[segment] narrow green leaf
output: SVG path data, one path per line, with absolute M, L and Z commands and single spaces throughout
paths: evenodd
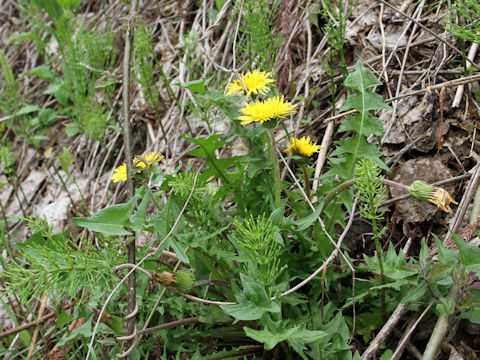
M 206 89 L 205 87 L 211 79 L 212 78 L 207 78 L 209 79 L 203 79 L 193 80 L 185 83 L 181 83 L 177 85 L 180 86 L 201 94 L 204 95 L 206 94 Z
M 426 243 L 425 238 L 422 238 L 421 244 L 420 255 L 420 259 L 424 259 L 424 260 L 430 257 L 429 249 L 427 244 Z
M 39 111 L 42 108 L 36 105 L 25 105 L 15 114 L 18 115 L 24 115 Z
M 14 42 L 19 40 L 30 39 L 39 42 L 41 41 L 37 34 L 29 32 L 19 32 L 21 33 L 16 33 L 11 36 L 7 39 L 7 43 L 8 43 Z
M 313 331 L 305 329 L 300 329 L 300 326 L 296 326 L 288 329 L 284 329 L 281 333 L 271 333 L 268 329 L 258 330 L 251 329 L 247 327 L 243 328 L 247 336 L 251 338 L 264 344 L 266 350 L 270 350 L 274 348 L 277 344 L 283 341 L 289 341 L 289 342 L 297 340 L 302 344 L 309 343 L 314 341 L 318 341 L 329 336 L 325 332 L 317 330 Z
M 222 147 L 227 142 L 221 141 L 216 141 L 224 135 L 220 134 L 213 135 L 207 138 L 193 138 L 183 134 L 182 136 L 187 140 L 200 146 L 200 149 L 194 149 L 188 153 L 194 156 L 207 157 L 213 155 L 214 151 Z
M 70 341 L 79 338 L 90 338 L 93 334 L 93 329 L 91 321 L 91 317 L 89 320 L 76 329 L 71 332 L 69 336 L 66 337 L 61 339 L 57 344 L 57 346 L 62 346 L 69 342 Z M 98 327 L 97 332 L 101 332 L 107 328 L 106 324 L 100 323 Z
M 45 65 L 41 65 L 39 66 L 34 68 L 29 71 L 23 73 L 23 75 L 27 75 L 36 76 L 43 80 L 47 81 L 51 83 L 55 81 L 57 79 L 58 75 Z
M 71 176 L 69 169 L 69 165 L 70 165 L 73 159 L 71 153 L 64 145 L 62 154 L 58 156 L 59 161 L 61 165 L 62 170 L 67 174 L 68 178 L 72 177 Z
M 63 13 L 63 10 L 56 0 L 31 0 L 32 3 L 36 5 L 40 8 L 46 10 L 52 20 L 57 21 L 57 19 L 61 17 Z
M 323 206 L 318 206 L 316 210 L 309 215 L 295 222 L 295 225 L 297 225 L 297 231 L 301 231 L 305 230 L 311 226 L 314 222 L 316 222 L 322 211 Z

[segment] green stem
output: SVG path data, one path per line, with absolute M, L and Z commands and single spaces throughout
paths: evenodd
M 157 209 L 161 212 L 162 210 L 162 208 L 160 204 L 154 195 L 151 189 L 148 185 L 145 185 L 145 188 L 148 192 L 152 201 Z
M 76 187 L 82 199 L 83 205 L 87 214 L 87 216 L 89 216 L 91 215 L 89 210 L 88 205 L 83 193 L 78 185 L 77 181 L 72 177 L 72 180 Z
M 207 155 L 207 159 L 210 160 L 210 161 L 212 165 L 220 176 L 224 182 L 226 184 L 230 184 L 230 183 L 225 175 L 217 165 L 216 162 L 216 157 L 212 157 L 210 156 L 208 151 L 207 150 L 204 146 L 200 144 L 200 146 Z
M 274 192 L 275 205 L 279 208 L 281 203 L 281 199 L 280 195 L 281 193 L 280 180 L 280 173 L 278 157 L 277 153 L 276 144 L 274 136 L 273 129 L 267 128 L 268 146 L 268 152 L 271 160 L 273 164 Z
M 305 164 L 302 165 L 303 169 L 305 181 L 305 188 L 307 197 L 310 202 L 311 202 L 310 184 L 307 169 Z
M 344 181 L 346 182 L 340 184 L 328 193 L 326 197 L 325 198 L 324 197 L 322 210 L 320 215 L 323 211 L 336 195 L 337 195 L 344 190 L 355 184 L 356 180 L 357 179 L 351 179 L 347 181 Z
M 55 173 L 59 179 L 63 188 L 65 191 L 69 199 L 72 206 L 75 210 L 77 213 L 78 211 L 77 207 L 71 196 L 67 186 L 60 174 L 56 166 L 53 163 L 51 164 L 53 168 Z
M 379 265 L 380 271 L 380 276 L 382 285 L 386 284 L 385 283 L 385 278 L 383 260 L 383 251 L 380 242 L 378 238 L 378 231 L 376 219 L 372 219 L 372 228 L 375 244 L 377 257 Z M 384 287 L 381 292 L 381 306 L 382 318 L 386 321 L 386 314 L 385 291 Z M 373 206 L 370 211 L 374 211 Z
M 322 212 L 326 207 L 332 200 L 334 197 L 344 190 L 348 188 L 356 183 L 356 179 L 350 179 L 340 184 L 328 193 L 326 197 L 324 198 Z M 383 184 L 389 186 L 393 186 L 406 189 L 408 190 L 409 186 L 390 180 L 386 179 L 383 179 Z
M 8 223 L 6 214 L 2 203 L 0 200 L 0 211 L 2 215 L 3 219 L 5 226 L 4 224 L 5 239 L 8 246 L 5 246 L 5 247 L 11 260 L 12 259 L 14 258 L 13 252 L 14 254 L 14 249 L 12 243 L 12 239 L 9 232 L 8 227 Z M 4 270 L 7 266 L 3 266 Z M 1 232 L 0 235 L 1 237 Z

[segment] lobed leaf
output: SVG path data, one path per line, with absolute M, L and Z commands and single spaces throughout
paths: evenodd
M 356 70 L 352 73 L 349 74 L 345 80 L 345 86 L 356 90 L 362 92 L 370 87 L 377 86 L 382 84 L 375 76 L 372 72 L 364 67 L 360 61 L 356 65 Z

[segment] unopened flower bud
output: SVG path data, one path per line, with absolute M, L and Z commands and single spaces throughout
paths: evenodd
M 451 202 L 456 205 L 458 204 L 450 195 L 445 189 L 427 184 L 425 181 L 417 180 L 410 185 L 409 190 L 410 195 L 414 200 L 421 201 L 428 201 L 436 205 L 441 209 L 446 212 L 451 213 L 452 211 L 449 206 Z
M 180 270 L 175 272 L 164 271 L 160 273 L 152 273 L 152 279 L 157 282 L 165 286 L 173 286 L 183 292 L 187 292 L 191 290 L 195 283 L 195 277 L 192 271 L 186 270 Z

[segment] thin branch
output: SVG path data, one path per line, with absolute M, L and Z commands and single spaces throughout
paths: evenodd
M 436 38 L 439 41 L 443 43 L 459 54 L 463 57 L 463 54 L 461 50 L 449 43 L 427 27 L 422 24 L 417 20 L 408 15 L 386 1 L 382 0 L 377 0 L 387 6 L 399 14 L 408 19 Z M 473 62 L 473 61 L 474 60 L 470 61 L 477 69 L 480 68 L 480 66 Z
M 166 287 L 168 290 L 184 297 L 187 299 L 198 302 L 203 304 L 212 305 L 234 305 L 238 303 L 234 302 L 227 302 L 215 301 L 199 298 L 195 296 L 187 294 L 184 293 L 175 288 L 168 286 L 170 287 Z
M 477 164 L 474 169 L 472 178 L 469 183 L 464 195 L 459 205 L 454 217 L 449 225 L 451 229 L 446 235 L 443 241 L 443 244 L 447 244 L 451 241 L 452 233 L 457 233 L 460 229 L 461 225 L 467 209 L 473 198 L 480 182 L 480 164 Z
M 423 318 L 428 312 L 433 305 L 434 304 L 434 300 L 432 300 L 415 322 L 404 336 L 403 336 L 390 360 L 399 360 L 402 354 L 404 349 L 408 342 L 413 332 Z
M 16 334 L 31 327 L 38 325 L 51 318 L 56 316 L 57 314 L 54 310 L 53 312 L 38 318 L 37 319 L 24 324 L 9 330 L 0 333 L 0 340 L 5 337 L 11 336 Z M 65 305 L 63 309 L 67 310 L 69 308 L 76 304 L 76 300 L 69 304 Z
M 434 329 L 432 333 L 423 355 L 422 360 L 433 360 L 441 346 L 441 344 L 449 330 L 449 321 L 450 315 L 442 312 L 439 315 Z M 455 303 L 459 293 L 459 286 L 454 282 L 451 287 L 446 299 Z
M 409 303 L 400 303 L 377 335 L 374 339 L 370 344 L 363 354 L 361 359 L 366 360 L 371 359 L 377 351 L 381 344 L 385 341 L 399 321 L 403 315 L 407 310 Z
M 123 64 L 123 80 L 122 85 L 123 95 L 123 123 L 125 151 L 125 157 L 127 173 L 127 182 L 128 200 L 134 196 L 134 191 L 132 175 L 132 145 L 130 129 L 130 68 L 132 44 L 134 31 L 133 20 L 137 6 L 137 0 L 132 0 L 130 4 L 130 8 L 125 35 L 125 42 Z M 132 314 L 136 306 L 136 275 L 134 271 L 129 272 L 127 287 L 128 289 L 128 312 Z M 128 247 L 128 263 L 135 264 L 136 238 L 135 234 L 130 240 Z M 130 317 L 127 323 L 126 334 L 135 334 L 135 317 Z M 128 345 L 130 350 L 134 342 Z M 89 354 L 91 349 L 89 346 Z
M 138 334 L 141 335 L 146 334 L 160 330 L 176 327 L 182 325 L 190 324 L 199 322 L 199 318 L 197 317 L 189 317 L 191 318 L 186 318 L 174 321 L 160 325 L 154 327 L 148 328 L 138 331 Z

